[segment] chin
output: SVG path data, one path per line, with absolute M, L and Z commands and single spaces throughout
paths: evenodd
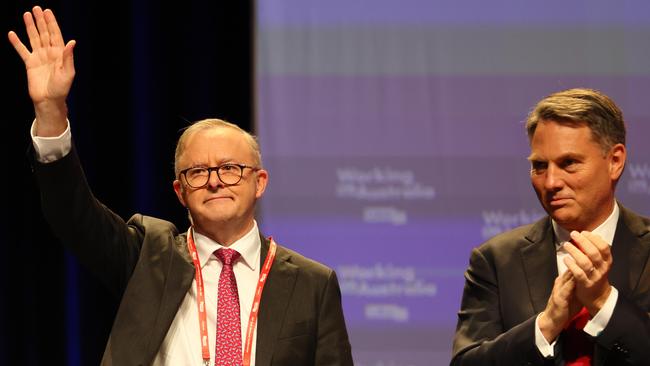
M 553 217 L 554 219 L 559 225 L 568 230 L 579 230 L 580 225 L 575 218 L 561 217 Z
M 208 215 L 210 216 L 206 217 L 206 221 L 213 223 L 225 223 L 230 221 L 233 220 L 233 216 L 229 215 Z
M 549 210 L 547 211 L 549 214 L 556 222 L 564 227 L 571 224 L 575 224 L 577 217 L 572 213 L 563 208 L 560 208 L 555 210 Z
M 210 210 L 210 211 L 202 213 L 200 220 L 201 222 L 210 224 L 215 223 L 220 223 L 227 222 L 233 219 L 234 215 L 228 212 L 224 212 L 224 210 Z

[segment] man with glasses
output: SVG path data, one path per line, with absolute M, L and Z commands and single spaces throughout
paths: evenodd
M 23 16 L 32 49 L 31 53 L 14 32 L 9 32 L 9 40 L 26 64 L 29 92 L 34 104 L 36 117 L 31 130 L 36 158 L 34 169 L 40 184 L 43 210 L 56 235 L 109 287 L 122 297 L 101 365 L 352 365 L 351 351 L 342 311 L 339 285 L 335 274 L 331 269 L 280 246 L 260 234 L 254 218 L 255 202 L 264 194 L 269 174 L 263 169 L 260 150 L 255 138 L 235 125 L 216 119 L 199 121 L 184 131 L 177 144 L 173 187 L 181 204 L 186 207 L 192 224 L 186 233 L 179 234 L 173 223 L 137 214 L 126 222 L 98 202 L 88 187 L 73 144 L 67 118 L 66 100 L 74 78 L 73 50 L 75 41 L 65 44 L 52 11 L 35 7 Z

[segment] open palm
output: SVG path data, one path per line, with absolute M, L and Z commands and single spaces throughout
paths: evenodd
M 29 93 L 31 98 L 35 105 L 45 102 L 52 101 L 58 102 L 64 101 L 68 94 L 75 74 L 73 59 L 73 49 L 76 41 L 71 41 L 65 44 L 54 15 L 50 10 L 43 11 L 39 6 L 33 7 L 33 13 L 26 12 L 23 17 L 32 51 L 27 48 L 20 40 L 14 31 L 8 33 L 9 40 L 14 47 L 25 64 L 27 72 Z

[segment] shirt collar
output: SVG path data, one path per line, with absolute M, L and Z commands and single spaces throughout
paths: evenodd
M 261 248 L 261 242 L 259 234 L 259 230 L 256 221 L 254 219 L 251 230 L 227 248 L 233 249 L 240 253 L 242 259 L 244 264 L 254 271 L 259 263 Z M 201 266 L 203 268 L 211 257 L 216 258 L 213 253 L 224 246 L 206 236 L 193 230 L 193 236 L 195 243 Z
M 611 246 L 612 245 L 620 212 L 619 206 L 615 200 L 613 210 L 609 217 L 595 229 L 592 232 L 599 235 L 604 240 Z M 570 240 L 570 232 L 562 227 L 553 220 L 552 219 L 552 224 L 556 240 L 556 249 L 562 248 L 561 244 Z

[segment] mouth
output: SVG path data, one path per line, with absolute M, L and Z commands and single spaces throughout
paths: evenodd
M 210 197 L 203 201 L 203 203 L 214 202 L 216 202 L 226 200 L 230 200 L 233 198 L 226 196 L 213 196 L 215 197 Z
M 552 207 L 560 207 L 566 205 L 570 200 L 570 198 L 566 197 L 553 197 L 548 200 L 548 204 Z

